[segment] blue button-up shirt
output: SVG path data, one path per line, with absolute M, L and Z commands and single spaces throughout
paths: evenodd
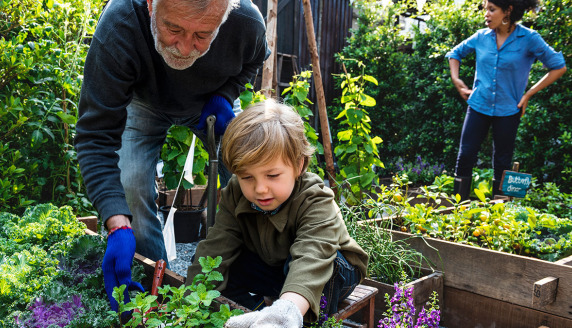
M 445 57 L 460 60 L 470 53 L 476 52 L 476 70 L 472 93 L 467 102 L 475 110 L 488 116 L 510 116 L 520 111 L 517 106 L 525 91 L 532 65 L 536 59 L 540 60 L 549 70 L 559 69 L 565 66 L 565 61 L 561 52 L 557 52 L 547 44 L 537 32 L 518 24 L 515 29 L 505 41 L 501 47 L 497 50 L 496 37 L 496 32 L 490 28 L 481 29 L 447 53 Z

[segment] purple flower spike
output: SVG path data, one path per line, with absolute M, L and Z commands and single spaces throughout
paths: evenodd
M 440 312 L 438 309 L 436 295 L 434 292 L 430 306 L 430 310 L 422 309 L 415 325 L 413 319 L 415 315 L 415 309 L 413 299 L 413 287 L 405 287 L 403 282 L 394 284 L 395 291 L 394 295 L 390 300 L 388 295 L 386 295 L 386 299 L 388 299 L 388 311 L 384 314 L 385 318 L 381 319 L 378 326 L 380 328 L 437 328 L 440 320 Z

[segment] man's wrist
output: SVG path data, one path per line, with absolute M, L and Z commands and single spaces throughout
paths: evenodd
M 105 224 L 108 231 L 109 231 L 115 228 L 123 226 L 131 227 L 130 221 L 128 217 L 124 215 L 114 215 L 110 217 L 109 217 L 106 222 Z

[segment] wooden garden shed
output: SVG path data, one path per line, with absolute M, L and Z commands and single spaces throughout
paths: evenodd
M 327 105 L 331 104 L 337 92 L 334 87 L 333 73 L 340 73 L 341 67 L 335 60 L 334 55 L 342 50 L 349 35 L 353 16 L 353 9 L 350 5 L 350 0 L 310 0 L 317 45 L 319 52 L 321 69 L 326 100 Z M 277 0 L 278 13 L 277 22 L 277 65 L 278 85 L 280 90 L 280 84 L 290 82 L 293 71 L 311 70 L 311 61 L 305 29 L 303 7 L 302 0 Z M 257 5 L 266 20 L 268 0 L 252 0 Z M 297 69 L 292 68 L 291 59 L 293 58 Z M 311 92 L 311 99 L 315 99 L 313 86 Z

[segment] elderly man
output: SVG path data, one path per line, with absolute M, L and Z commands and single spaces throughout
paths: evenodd
M 86 59 L 75 142 L 81 171 L 86 184 L 89 196 L 108 230 L 108 243 L 103 265 L 105 285 L 113 310 L 117 310 L 117 303 L 110 297 L 114 286 L 125 284 L 131 289 L 142 289 L 140 284 L 131 280 L 131 265 L 135 251 L 153 260 L 167 259 L 160 222 L 157 218 L 155 168 L 168 128 L 174 124 L 189 126 L 198 137 L 205 140 L 204 130 L 206 117 L 212 114 L 216 115 L 215 134 L 222 135 L 229 121 L 234 117 L 231 103 L 254 76 L 269 54 L 265 34 L 265 24 L 259 10 L 248 0 L 111 0 L 102 13 Z M 229 177 L 228 171 L 220 172 L 222 182 L 226 183 Z

